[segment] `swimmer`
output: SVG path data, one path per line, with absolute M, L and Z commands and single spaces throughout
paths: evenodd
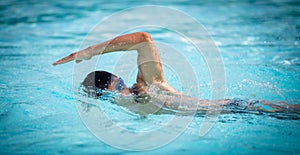
M 104 91 L 117 92 L 124 97 L 119 99 L 118 104 L 134 110 L 132 111 L 139 113 L 145 114 L 148 112 L 141 112 L 152 108 L 147 107 L 147 109 L 132 108 L 133 105 L 136 105 L 148 103 L 153 106 L 160 109 L 166 108 L 170 109 L 187 111 L 191 110 L 207 110 L 215 107 L 219 108 L 224 106 L 225 108 L 234 109 L 253 110 L 267 112 L 287 112 L 293 111 L 300 112 L 300 107 L 298 103 L 294 105 L 283 102 L 277 104 L 273 104 L 265 101 L 256 101 L 246 102 L 242 100 L 239 101 L 235 99 L 231 100 L 228 99 L 211 101 L 207 100 L 200 100 L 181 93 L 177 91 L 171 86 L 167 82 L 164 78 L 161 59 L 160 59 L 158 51 L 150 35 L 145 32 L 137 32 L 135 33 L 122 35 L 115 38 L 89 47 L 80 51 L 71 54 L 53 63 L 54 66 L 72 61 L 78 63 L 84 60 L 88 60 L 95 56 L 113 52 L 124 51 L 137 51 L 138 75 L 137 73 L 136 82 L 132 87 L 128 87 L 124 82 L 122 78 L 105 71 L 95 71 L 87 75 L 82 84 L 86 93 L 95 97 L 101 97 Z M 134 103 L 130 104 L 125 103 L 124 99 L 129 96 L 134 96 Z M 154 105 L 157 103 L 161 103 L 158 105 Z M 269 108 L 262 108 L 266 106 Z M 159 92 L 165 92 L 163 93 L 157 93 Z

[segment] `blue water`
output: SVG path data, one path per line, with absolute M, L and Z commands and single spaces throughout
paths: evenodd
M 198 134 L 199 127 L 205 117 L 195 117 L 184 133 L 172 142 L 156 150 L 145 152 L 132 152 L 120 150 L 110 146 L 98 140 L 86 127 L 82 122 L 74 103 L 72 78 L 73 68 L 73 62 L 53 68 L 50 63 L 72 52 L 79 50 L 81 43 L 92 29 L 102 20 L 112 14 L 127 8 L 148 4 L 166 6 L 180 10 L 190 15 L 199 21 L 211 35 L 218 46 L 225 66 L 226 82 L 225 98 L 260 99 L 275 101 L 282 100 L 293 104 L 300 103 L 300 19 L 300 3 L 294 0 L 278 1 L 203 1 L 198 2 L 177 0 L 161 2 L 154 0 L 146 2 L 136 1 L 127 2 L 123 4 L 118 1 L 61 1 L 41 2 L 37 0 L 26 1 L 2 0 L 0 4 L 0 97 L 0 154 L 58 154 L 62 153 L 71 154 L 152 154 L 156 153 L 165 154 L 254 154 L 261 153 L 284 154 L 299 154 L 300 121 L 296 119 L 281 117 L 274 117 L 267 114 L 256 115 L 249 113 L 241 113 L 220 115 L 218 120 L 210 132 L 202 138 Z M 144 119 L 137 119 L 138 116 L 128 114 L 115 105 L 106 105 L 108 114 L 114 122 L 130 127 L 134 130 L 141 126 L 146 128 L 160 122 L 168 121 L 173 115 L 151 115 Z M 202 92 L 198 97 L 203 98 L 210 98 L 210 90 L 212 83 L 206 70 L 199 66 L 199 70 L 203 72 L 199 79 Z M 166 36 L 170 36 L 169 31 L 163 29 L 158 31 L 149 29 L 155 41 L 168 42 L 175 49 L 183 49 L 189 51 L 188 47 L 169 41 Z M 112 54 L 105 57 L 106 62 L 119 55 Z M 171 84 L 177 82 L 172 78 L 167 78 Z M 191 59 L 192 62 L 203 62 L 198 59 Z M 114 67 L 109 62 L 106 68 Z

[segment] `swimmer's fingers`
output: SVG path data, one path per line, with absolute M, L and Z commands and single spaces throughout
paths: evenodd
M 77 52 L 71 54 L 53 63 L 54 66 L 60 64 L 66 63 L 70 61 L 76 60 L 76 63 L 78 63 L 82 61 L 83 60 L 87 60 L 91 58 L 92 57 L 90 53 L 89 55 L 90 49 L 91 48 L 87 48 L 87 49 Z
M 69 55 L 53 63 L 52 65 L 55 65 L 53 66 L 60 64 L 67 63 L 67 62 L 75 60 L 77 53 L 73 53 Z

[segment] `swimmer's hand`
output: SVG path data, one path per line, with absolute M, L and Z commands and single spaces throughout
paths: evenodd
M 77 64 L 78 63 L 81 62 L 83 60 L 89 60 L 92 56 L 92 54 L 90 54 L 92 50 L 92 49 L 93 48 L 89 47 L 85 49 L 77 52 L 75 52 L 57 61 L 52 64 L 52 65 L 56 66 L 55 65 L 66 63 L 70 61 L 71 61 L 75 60 Z

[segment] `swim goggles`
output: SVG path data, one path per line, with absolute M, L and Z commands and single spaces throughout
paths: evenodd
M 115 89 L 120 92 L 124 90 L 125 89 L 125 85 L 124 81 L 120 76 L 118 79 L 117 85 L 116 83 Z

